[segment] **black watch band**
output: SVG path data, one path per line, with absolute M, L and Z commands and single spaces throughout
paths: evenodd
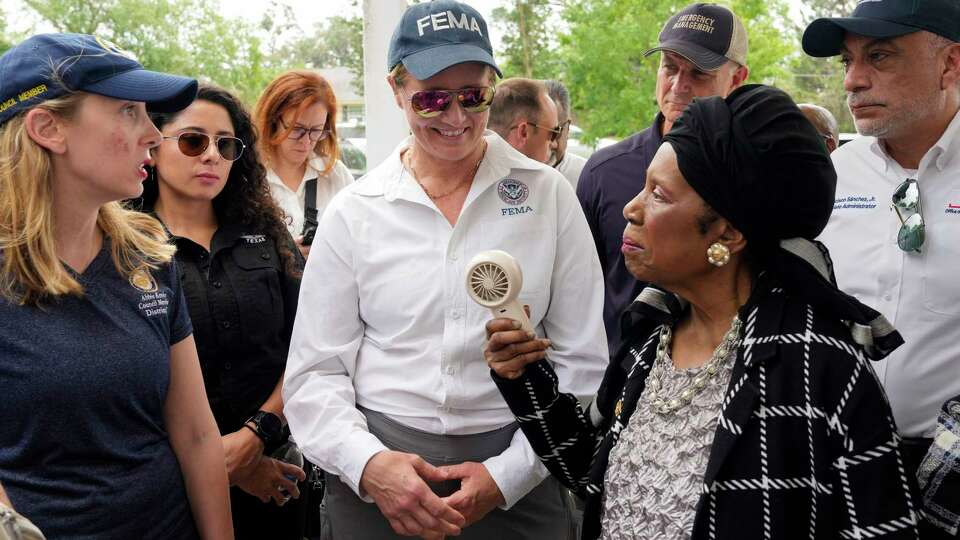
M 252 430 L 263 442 L 266 447 L 269 447 L 280 440 L 282 436 L 282 424 L 278 416 L 272 413 L 260 410 L 245 422 L 245 425 L 253 424 Z

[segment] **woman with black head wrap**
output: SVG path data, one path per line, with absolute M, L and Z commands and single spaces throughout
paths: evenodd
M 902 344 L 901 336 L 878 313 L 835 288 L 827 248 L 814 241 L 832 212 L 836 175 L 821 138 L 785 92 L 752 84 L 727 96 L 694 100 L 672 129 L 650 165 L 644 190 L 626 206 L 623 250 L 628 269 L 639 280 L 651 283 L 624 316 L 625 342 L 613 358 L 595 400 L 583 409 L 574 397 L 559 393 L 547 350 L 503 319 L 489 321 L 486 354 L 494 379 L 538 455 L 555 476 L 587 500 L 582 538 L 732 539 L 771 538 L 916 538 L 915 486 L 904 473 L 895 426 L 886 398 L 869 364 Z

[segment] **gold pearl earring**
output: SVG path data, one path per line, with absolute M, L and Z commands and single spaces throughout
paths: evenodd
M 714 242 L 707 250 L 707 258 L 708 262 L 718 267 L 721 267 L 728 263 L 730 259 L 730 250 L 724 245 L 718 242 Z

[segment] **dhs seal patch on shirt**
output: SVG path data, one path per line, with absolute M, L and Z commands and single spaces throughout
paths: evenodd
M 519 205 L 526 201 L 529 195 L 529 189 L 527 185 L 518 180 L 506 178 L 497 183 L 497 191 L 499 196 L 503 202 L 514 206 Z

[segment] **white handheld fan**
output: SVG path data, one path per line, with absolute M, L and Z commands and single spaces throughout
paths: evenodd
M 499 250 L 489 250 L 478 253 L 468 264 L 466 274 L 466 285 L 468 293 L 475 302 L 489 309 L 495 318 L 508 318 L 520 322 L 522 331 L 533 332 L 532 326 L 518 299 L 522 286 L 522 272 L 518 263 L 510 254 Z

